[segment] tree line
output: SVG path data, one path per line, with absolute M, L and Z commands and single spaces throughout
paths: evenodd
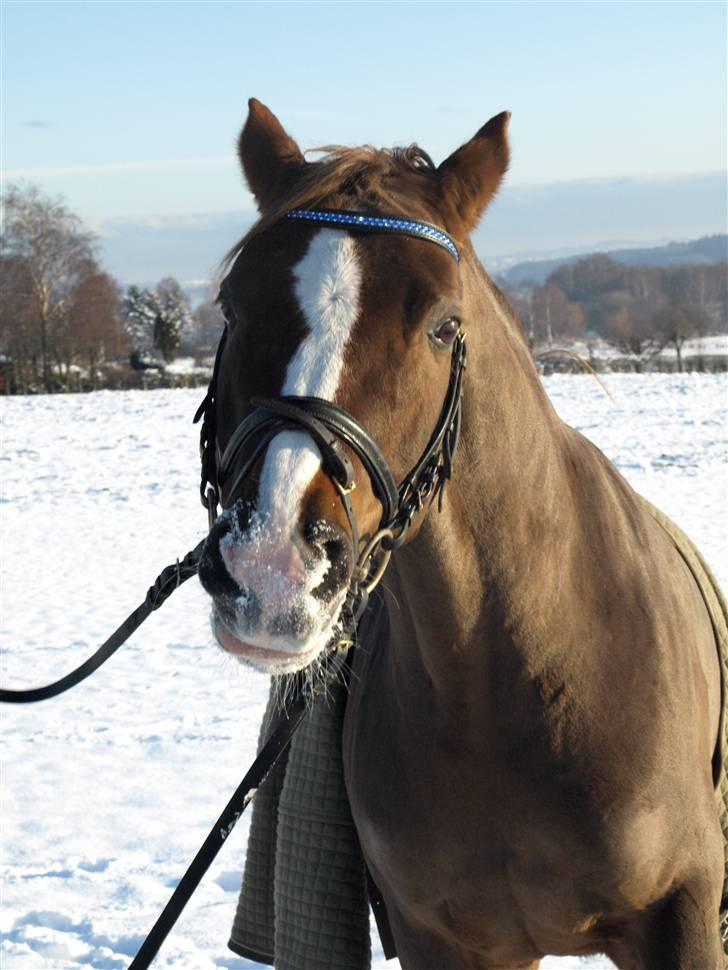
M 576 340 L 587 341 L 600 338 L 623 354 L 645 361 L 669 346 L 675 349 L 678 367 L 681 371 L 683 345 L 688 338 L 728 331 L 728 262 L 674 267 L 629 267 L 601 254 L 595 254 L 555 269 L 543 285 L 523 285 L 505 292 L 519 317 L 530 346 L 536 350 Z
M 2 196 L 3 222 L 0 237 L 0 388 L 5 391 L 27 392 L 90 389 L 102 386 L 140 386 L 140 373 L 162 373 L 178 353 L 202 359 L 212 356 L 223 325 L 219 309 L 210 299 L 192 312 L 187 296 L 175 278 L 168 277 L 149 287 L 129 286 L 126 293 L 98 261 L 96 240 L 61 200 L 48 197 L 32 186 L 10 186 Z M 503 286 L 534 352 L 573 340 L 592 341 L 599 337 L 625 355 L 644 362 L 669 345 L 675 349 L 680 370 L 684 341 L 696 335 L 726 332 L 728 324 L 728 263 L 663 268 L 626 266 L 600 253 L 557 267 L 542 285 Z
M 32 186 L 9 186 L 2 196 L 3 221 L 0 236 L 0 371 L 4 391 L 26 392 L 92 389 L 101 386 L 136 386 L 139 372 L 163 369 L 180 352 L 197 357 L 212 353 L 223 324 L 218 310 L 212 303 L 204 304 L 193 314 L 187 297 L 177 280 L 168 276 L 153 287 L 130 286 L 124 294 L 119 282 L 99 264 L 96 239 L 61 200 L 48 197 Z

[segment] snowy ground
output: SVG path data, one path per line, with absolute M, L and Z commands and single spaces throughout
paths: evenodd
M 5 970 L 125 968 L 252 757 L 267 687 L 265 679 L 223 656 L 210 642 L 205 597 L 193 579 L 92 679 L 61 698 L 35 706 L 2 709 L 2 965 Z M 140 600 L 159 569 L 194 545 L 206 526 L 197 498 L 196 430 L 189 423 L 201 391 L 162 391 L 2 399 L 2 648 L 3 684 L 28 687 L 52 680 L 80 662 Z M 589 377 L 553 376 L 545 384 L 562 415 L 598 443 L 642 493 L 676 519 L 698 542 L 724 584 L 728 582 L 728 543 L 726 511 L 726 416 L 728 377 L 694 375 L 608 376 L 613 401 Z M 155 966 L 192 970 L 256 967 L 226 950 L 244 854 L 248 820 L 245 816 L 163 948 Z M 543 970 L 595 970 L 611 966 L 605 960 L 546 959 Z M 374 967 L 395 969 L 375 942 Z
M 728 334 L 723 333 L 691 338 L 685 341 L 681 349 L 683 360 L 692 357 L 728 356 Z M 571 343 L 567 341 L 563 345 L 588 359 L 593 356 L 603 361 L 613 360 L 617 358 L 624 358 L 624 353 L 620 350 L 600 337 L 587 340 L 576 340 Z M 657 356 L 665 359 L 676 360 L 676 353 L 673 345 L 665 345 Z M 563 344 L 557 339 L 555 343 L 557 347 Z

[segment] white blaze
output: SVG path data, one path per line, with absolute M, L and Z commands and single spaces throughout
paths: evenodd
M 295 291 L 308 331 L 289 364 L 281 393 L 285 395 L 314 396 L 333 401 L 339 386 L 347 344 L 359 313 L 361 274 L 353 238 L 337 230 L 323 229 L 312 238 L 306 254 L 294 269 Z M 276 436 L 269 445 L 262 472 L 257 512 L 284 535 L 289 535 L 298 520 L 300 504 L 309 485 L 320 466 L 321 455 L 313 440 L 305 432 L 287 431 Z

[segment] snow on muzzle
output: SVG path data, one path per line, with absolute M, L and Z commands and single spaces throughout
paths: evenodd
M 288 673 L 305 667 L 317 657 L 335 635 L 339 614 L 346 596 L 352 561 L 350 538 L 339 524 L 321 519 L 310 521 L 302 526 L 277 523 L 273 515 L 260 513 L 248 502 L 239 500 L 219 517 L 209 535 L 200 561 L 199 579 L 213 599 L 212 623 L 215 636 L 224 649 L 241 660 L 269 673 Z

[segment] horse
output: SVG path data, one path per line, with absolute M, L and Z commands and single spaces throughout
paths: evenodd
M 723 841 L 713 789 L 721 716 L 721 678 L 713 628 L 695 579 L 662 527 L 599 449 L 559 419 L 541 384 L 517 320 L 476 256 L 469 237 L 500 187 L 510 160 L 507 111 L 496 116 L 437 167 L 422 149 L 331 148 L 311 162 L 269 109 L 253 98 L 238 144 L 243 173 L 260 209 L 260 219 L 231 253 L 219 298 L 227 323 L 206 415 L 210 481 L 217 475 L 222 512 L 212 516 L 199 579 L 212 598 L 213 630 L 223 650 L 274 676 L 314 670 L 344 628 L 366 609 L 365 576 L 385 570 L 384 615 L 375 646 L 353 651 L 343 742 L 346 789 L 367 867 L 384 900 L 402 967 L 408 970 L 535 970 L 543 956 L 606 953 L 620 970 L 718 970 L 723 964 L 719 925 L 723 876 Z M 405 492 L 411 497 L 399 519 L 390 508 Z

